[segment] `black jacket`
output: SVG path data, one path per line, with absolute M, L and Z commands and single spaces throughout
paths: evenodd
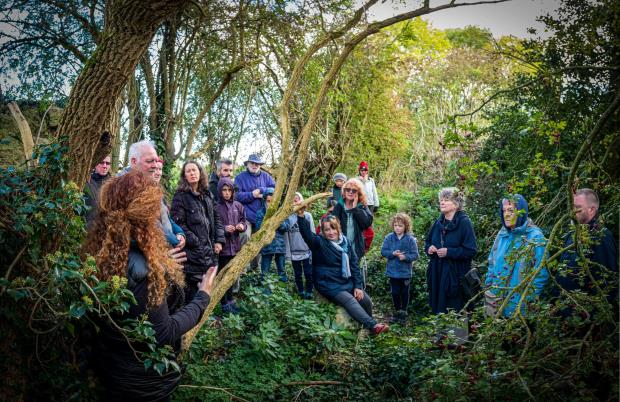
M 95 172 L 94 171 L 86 184 L 84 191 L 84 197 L 85 203 L 90 209 L 87 213 L 86 219 L 87 227 L 92 223 L 97 214 L 98 210 L 98 206 L 99 196 L 101 188 L 105 181 L 111 178 L 111 175 L 102 176 Z
M 217 202 L 219 201 L 218 186 L 219 180 L 219 176 L 214 172 L 212 172 L 209 176 L 209 180 L 208 187 L 211 194 L 215 201 Z
M 114 326 L 105 321 L 100 324 L 101 329 L 94 344 L 95 359 L 94 365 L 103 386 L 104 394 L 100 396 L 102 400 L 117 400 L 150 401 L 164 399 L 172 394 L 181 380 L 181 374 L 171 369 L 163 375 L 158 374 L 153 368 L 146 370 L 143 361 L 137 360 L 133 350 L 149 352 L 147 344 L 135 343 L 130 347 L 125 338 Z M 122 315 L 113 317 L 118 323 L 127 318 L 138 319 L 145 313 L 152 326 L 158 346 L 171 345 L 176 354 L 180 349 L 182 335 L 197 325 L 210 301 L 209 294 L 199 290 L 194 298 L 182 308 L 178 308 L 182 303 L 183 289 L 170 287 L 168 300 L 156 307 L 147 309 L 148 293 L 147 273 L 149 269 L 144 255 L 133 243 L 129 251 L 127 272 L 128 288 L 134 294 L 137 304 L 131 305 L 128 311 Z M 169 304 L 175 295 L 181 298 L 181 303 Z
M 353 245 L 356 256 L 361 259 L 365 254 L 364 239 L 363 232 L 371 226 L 373 221 L 373 216 L 368 207 L 367 207 L 360 203 L 354 208 L 352 208 L 350 213 L 354 222 L 355 236 Z M 348 215 L 345 209 L 342 197 L 331 213 L 339 219 L 342 231 L 345 236 L 347 235 L 347 229 Z
M 185 250 L 187 254 L 187 261 L 184 268 L 186 273 L 195 274 L 205 273 L 209 267 L 217 264 L 217 257 L 213 249 L 215 243 L 225 244 L 225 231 L 215 206 L 214 200 L 209 193 L 205 195 L 197 195 L 190 191 L 177 191 L 173 198 L 170 214 L 173 219 L 183 230 L 186 236 L 186 243 Z

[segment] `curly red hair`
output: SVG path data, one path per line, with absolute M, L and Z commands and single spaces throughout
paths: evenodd
M 148 307 L 159 306 L 165 299 L 168 282 L 174 282 L 180 286 L 184 284 L 182 268 L 167 255 L 168 245 L 158 221 L 161 213 L 162 190 L 152 178 L 139 171 L 132 171 L 124 175 L 110 179 L 103 186 L 100 193 L 98 214 L 87 236 L 86 251 L 95 257 L 98 269 L 98 278 L 105 281 L 110 280 L 112 276 L 126 276 L 130 244 L 133 240 L 145 256 L 148 266 L 147 280 L 148 286 Z

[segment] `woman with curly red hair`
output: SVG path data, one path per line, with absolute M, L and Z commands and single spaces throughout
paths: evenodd
M 175 352 L 179 352 L 182 336 L 199 322 L 210 300 L 210 292 L 216 272 L 215 267 L 204 275 L 196 296 L 183 308 L 183 297 L 184 277 L 182 268 L 169 258 L 167 242 L 158 224 L 162 194 L 161 189 L 152 178 L 139 171 L 132 171 L 124 175 L 111 179 L 102 188 L 100 197 L 99 214 L 89 232 L 85 250 L 95 257 L 99 280 L 112 281 L 114 277 L 127 278 L 127 288 L 133 292 L 137 303 L 129 307 L 126 313 L 112 317 L 118 322 L 127 319 L 139 319 L 145 314 L 152 326 L 158 346 L 171 346 Z M 147 370 L 135 352 L 149 351 L 147 344 L 135 343 L 129 344 L 124 334 L 113 323 L 102 324 L 95 347 L 96 367 L 104 388 L 105 400 L 167 400 L 180 382 L 181 373 L 171 370 L 161 376 L 151 368 Z

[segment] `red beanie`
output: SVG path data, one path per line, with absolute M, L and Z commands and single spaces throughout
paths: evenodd
M 361 161 L 358 168 L 358 171 L 362 169 L 362 168 L 366 168 L 364 169 L 368 170 L 368 163 L 365 161 Z

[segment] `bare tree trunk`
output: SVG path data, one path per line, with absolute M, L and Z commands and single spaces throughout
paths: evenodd
M 9 102 L 8 107 L 17 125 L 20 132 L 21 136 L 25 159 L 28 163 L 29 166 L 33 166 L 36 162 L 32 160 L 32 156 L 34 145 L 32 134 L 30 127 L 27 121 L 23 115 L 18 105 L 14 102 Z
M 175 13 L 190 2 L 186 0 L 153 1 L 141 0 L 131 1 L 111 0 L 107 3 L 105 27 L 96 50 L 86 64 L 72 89 L 68 103 L 63 113 L 59 132 L 66 137 L 69 150 L 68 155 L 70 160 L 68 178 L 81 185 L 85 182 L 89 171 L 97 161 L 102 159 L 110 152 L 111 146 L 110 122 L 117 100 L 139 61 L 146 51 L 158 27 L 166 17 Z

